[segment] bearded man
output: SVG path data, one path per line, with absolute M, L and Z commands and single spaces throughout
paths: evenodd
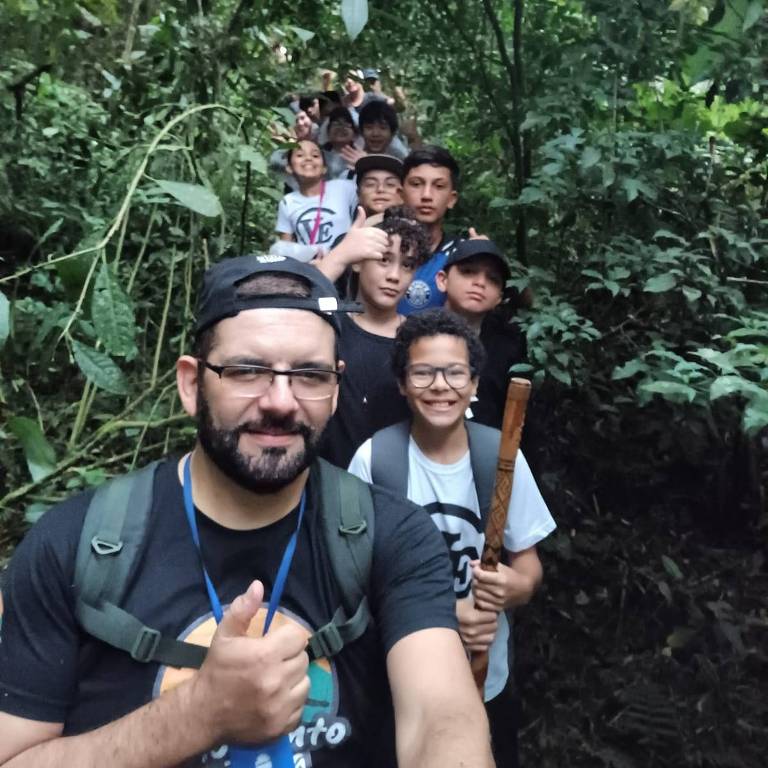
M 0 766 L 56 766 L 146 768 L 165 766 L 490 766 L 488 726 L 456 628 L 450 562 L 439 533 L 423 510 L 381 489 L 363 483 L 315 459 L 315 447 L 335 407 L 344 364 L 337 355 L 338 313 L 352 309 L 340 303 L 331 283 L 314 267 L 277 256 L 245 256 L 220 262 L 206 273 L 198 307 L 193 353 L 177 361 L 178 392 L 184 408 L 197 422 L 198 436 L 191 453 L 154 464 L 146 504 L 131 495 L 125 524 L 147 517 L 141 538 L 123 531 L 108 547 L 107 534 L 88 540 L 110 568 L 135 548 L 118 606 L 105 599 L 90 605 L 78 570 L 93 505 L 106 509 L 117 496 L 90 491 L 57 505 L 36 524 L 18 548 L 3 585 L 0 648 Z M 365 598 L 372 620 L 341 644 L 312 642 L 343 602 L 327 531 L 342 513 L 328 504 L 322 477 L 351 486 L 372 502 L 372 554 Z M 134 641 L 119 629 L 133 621 L 140 628 Z M 92 619 L 114 615 L 113 623 Z

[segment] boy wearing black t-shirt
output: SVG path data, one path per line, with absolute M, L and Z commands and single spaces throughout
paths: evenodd
M 340 355 L 347 365 L 341 381 L 337 411 L 327 426 L 320 448 L 320 456 L 345 469 L 357 447 L 379 429 L 403 419 L 409 412 L 390 367 L 390 358 L 396 332 L 404 318 L 398 313 L 398 303 L 406 292 L 416 270 L 430 256 L 426 228 L 415 219 L 412 211 L 404 206 L 396 206 L 385 211 L 383 221 L 377 227 L 388 235 L 389 244 L 382 259 L 363 261 L 352 266 L 357 279 L 356 296 L 363 306 L 362 314 L 341 316 Z
M 499 429 L 501 428 L 510 368 L 525 361 L 526 355 L 525 337 L 516 324 L 506 322 L 492 311 L 501 303 L 505 285 L 510 276 L 509 268 L 505 257 L 493 241 L 486 239 L 472 239 L 459 242 L 436 276 L 437 287 L 445 297 L 445 308 L 463 317 L 479 336 L 487 355 L 480 373 L 478 391 L 470 409 L 475 421 Z

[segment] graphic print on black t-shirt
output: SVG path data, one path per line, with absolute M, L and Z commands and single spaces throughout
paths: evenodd
M 334 222 L 333 218 L 337 215 L 336 211 L 326 207 L 320 208 L 320 219 L 317 234 L 313 243 L 311 240 L 311 236 L 314 229 L 318 213 L 318 207 L 311 207 L 302 212 L 296 221 L 295 230 L 299 241 L 304 243 L 316 245 L 323 245 L 329 243 L 334 237 Z
M 339 716 L 339 683 L 335 662 L 324 658 L 312 660 L 309 666 L 310 689 L 299 725 L 289 735 L 294 754 L 294 768 L 312 768 L 312 751 L 337 747 L 350 738 L 352 731 L 349 719 Z M 181 633 L 180 639 L 208 647 L 216 630 L 215 618 L 209 612 Z M 193 670 L 160 667 L 153 690 L 154 698 L 172 689 L 193 675 Z M 230 749 L 228 744 L 216 746 L 207 752 L 184 763 L 186 767 L 204 766 L 214 768 L 225 768 L 230 765 Z M 273 624 L 274 629 L 284 625 L 299 626 L 309 638 L 313 631 L 305 621 L 287 609 L 281 608 L 275 613 Z M 249 627 L 248 636 L 261 637 L 267 612 L 266 608 L 260 608 Z M 258 767 L 262 768 L 262 762 L 257 762 Z
M 0 712 L 39 721 L 62 723 L 64 737 L 92 731 L 148 704 L 180 672 L 137 662 L 128 654 L 87 636 L 77 624 L 72 587 L 77 547 L 91 492 L 58 504 L 32 528 L 16 551 L 2 589 L 2 641 L 0 645 Z M 386 653 L 406 635 L 431 627 L 456 628 L 455 603 L 450 588 L 450 563 L 432 522 L 420 510 L 379 488 L 372 492 L 376 521 L 369 602 L 376 623 L 330 662 L 319 660 L 310 666 L 311 692 L 301 725 L 293 731 L 294 765 L 306 768 L 388 768 L 396 764 L 393 709 L 386 668 Z M 207 647 L 215 629 L 199 561 L 200 555 L 187 529 L 177 457 L 161 463 L 156 475 L 150 517 L 151 535 L 146 537 L 139 556 L 140 566 L 120 606 L 166 637 L 188 637 Z M 282 552 L 297 524 L 298 509 L 266 527 L 243 531 L 227 529 L 199 512 L 197 519 L 204 562 L 222 603 L 228 604 L 258 578 L 270 595 Z M 294 557 L 275 622 L 291 621 L 308 634 L 329 621 L 342 601 L 325 545 L 315 471 L 310 472 L 307 506 Z M 187 767 L 226 765 L 226 747 L 188 759 Z M 264 619 L 261 612 L 253 624 L 257 637 Z
M 469 562 L 480 559 L 480 553 L 484 540 L 484 533 L 481 529 L 481 522 L 478 513 L 461 506 L 435 501 L 424 506 L 438 529 L 442 533 L 450 555 L 454 577 L 454 591 L 457 599 L 465 598 L 470 594 L 472 578 Z

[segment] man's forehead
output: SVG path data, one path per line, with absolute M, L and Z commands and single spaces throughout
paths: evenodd
M 328 342 L 332 348 L 335 337 L 334 328 L 315 312 L 303 309 L 281 308 L 250 308 L 242 311 L 232 317 L 223 319 L 215 326 L 217 341 L 222 344 L 247 342 L 249 346 L 268 345 L 277 340 L 283 345 L 293 349 L 316 348 Z

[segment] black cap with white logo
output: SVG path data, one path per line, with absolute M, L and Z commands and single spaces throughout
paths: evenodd
M 197 320 L 195 326 L 195 335 L 226 318 L 233 317 L 244 310 L 260 308 L 302 309 L 313 312 L 331 324 L 338 335 L 340 331 L 339 313 L 363 311 L 359 304 L 341 301 L 332 282 L 314 266 L 283 256 L 267 254 L 263 255 L 247 255 L 226 259 L 214 265 L 205 272 L 197 306 Z M 299 277 L 309 290 L 309 296 L 300 296 L 277 294 L 251 295 L 239 292 L 239 286 L 248 279 L 264 273 L 284 273 Z

